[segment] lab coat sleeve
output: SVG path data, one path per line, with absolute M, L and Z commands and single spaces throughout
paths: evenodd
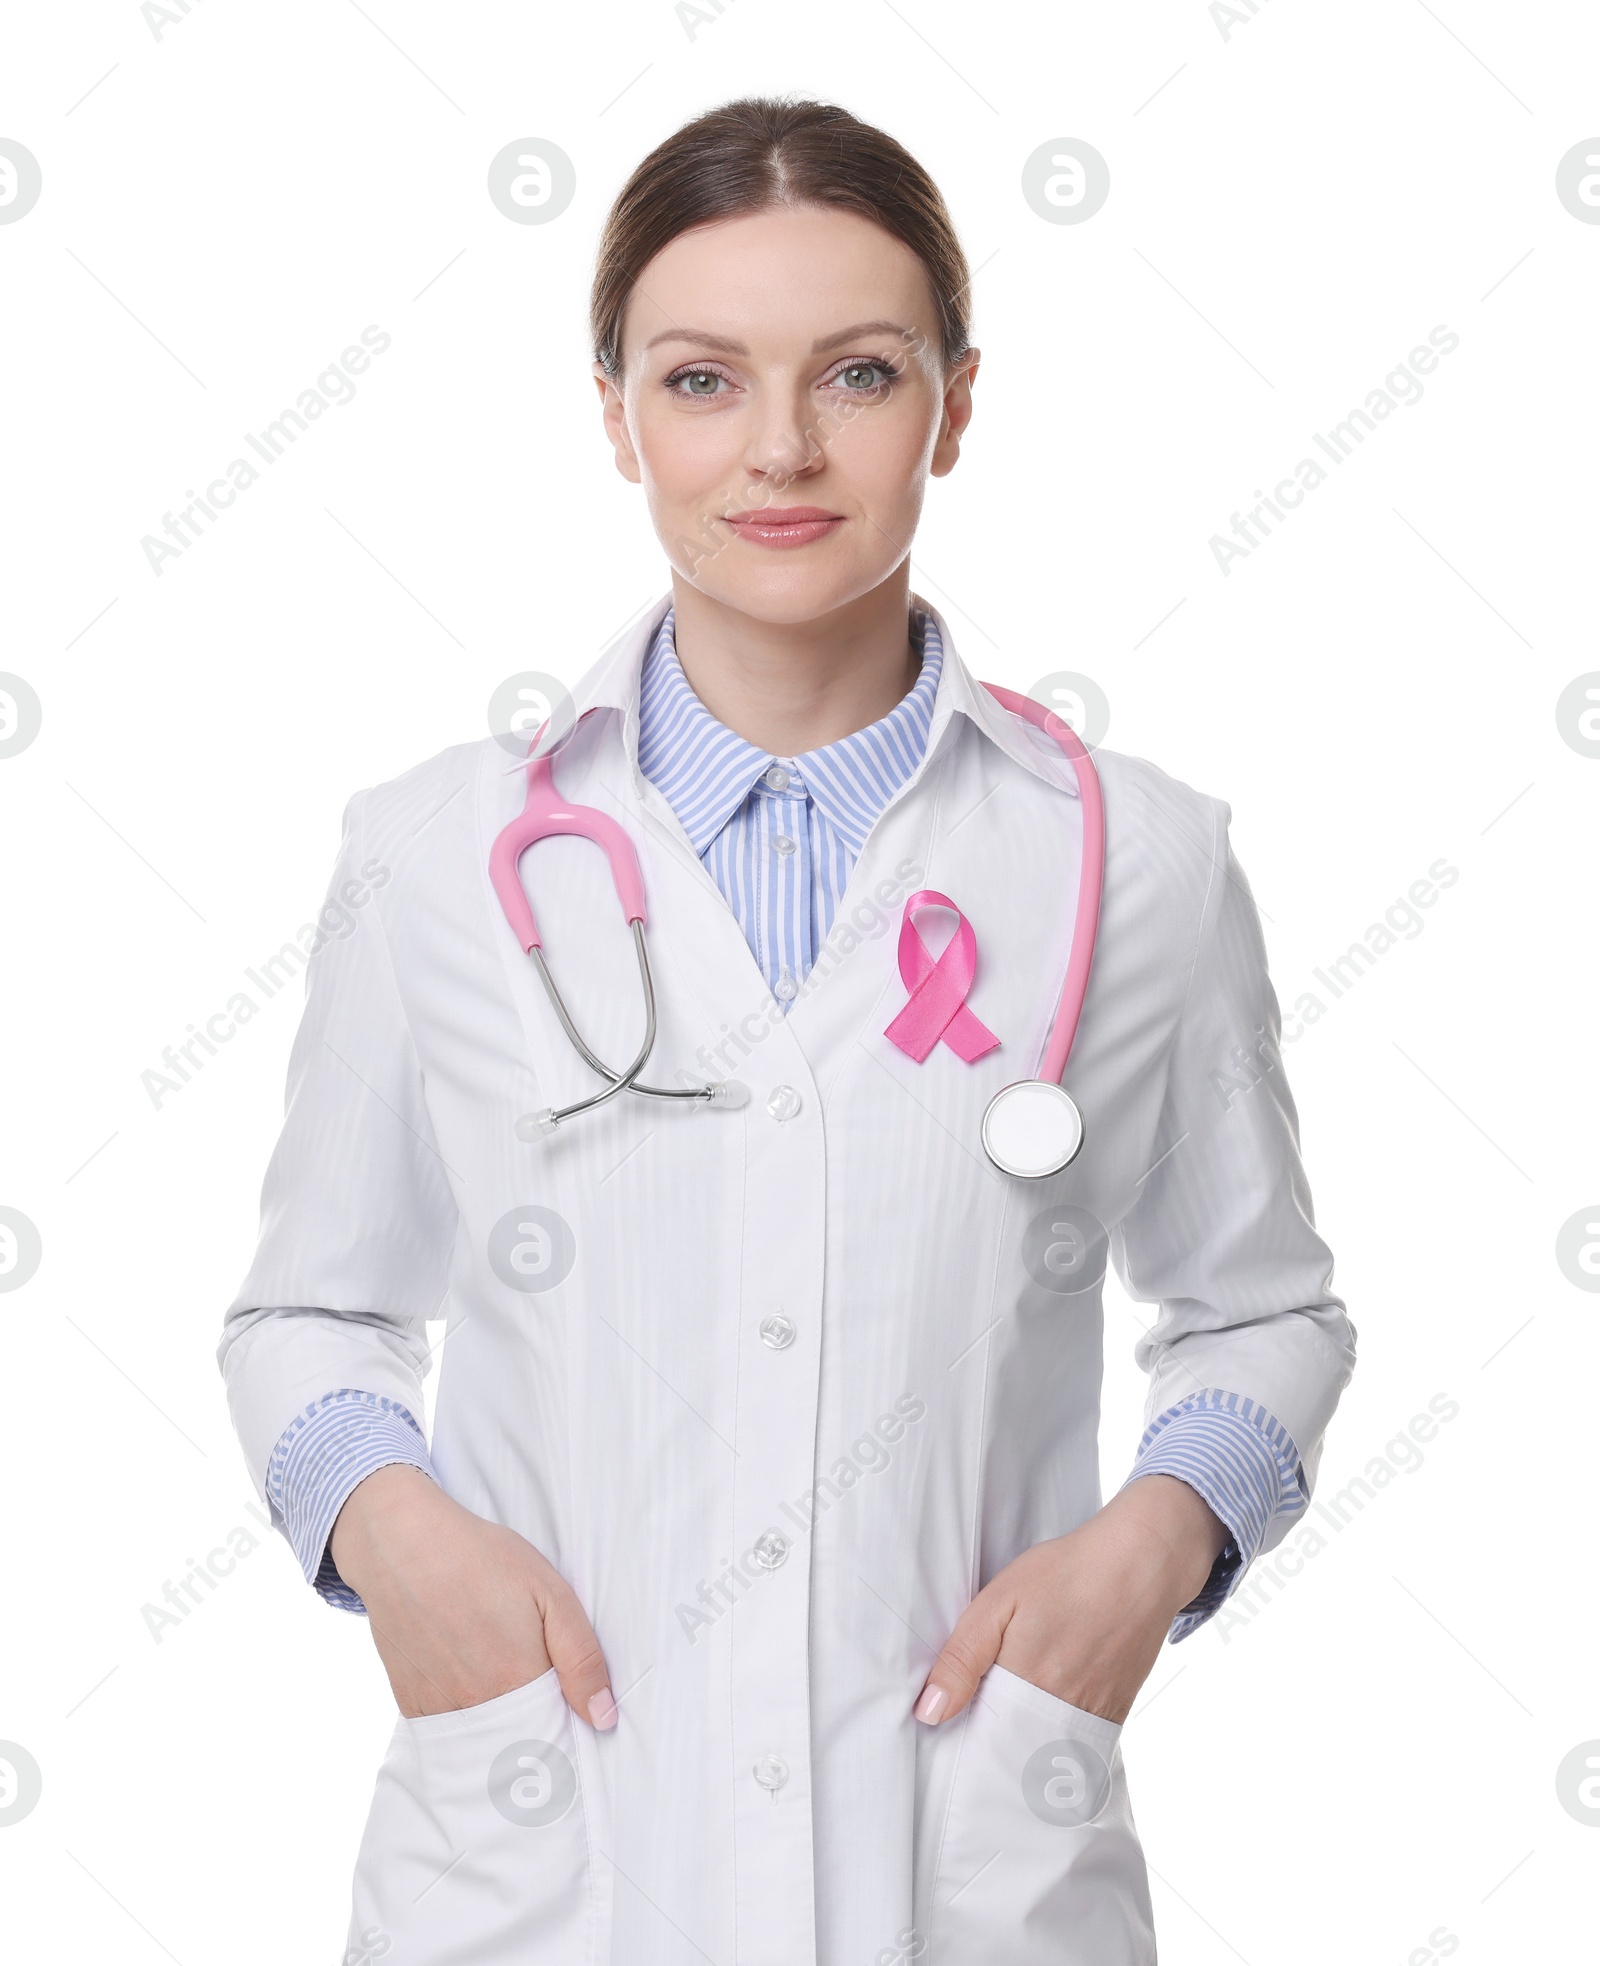
M 1162 1108 L 1141 1191 L 1110 1237 L 1112 1258 L 1130 1295 L 1160 1306 L 1155 1320 L 1136 1345 L 1135 1360 L 1149 1376 L 1146 1425 L 1198 1393 L 1233 1395 L 1238 1411 L 1265 1414 L 1298 1456 L 1300 1506 L 1279 1509 L 1266 1526 L 1260 1549 L 1274 1548 L 1309 1501 L 1328 1423 L 1354 1367 L 1355 1330 L 1332 1286 L 1333 1255 L 1315 1229 L 1309 1184 L 1300 1158 L 1298 1120 L 1281 1053 L 1281 1021 L 1254 899 L 1228 838 L 1228 805 L 1213 799 L 1207 886 L 1186 994 L 1171 1046 Z
M 438 1309 L 446 1290 L 457 1226 L 455 1197 L 431 1127 L 422 1074 L 390 958 L 382 914 L 393 893 L 391 871 L 368 852 L 362 833 L 363 794 L 346 807 L 342 845 L 323 922 L 338 922 L 307 962 L 305 1007 L 290 1058 L 284 1125 L 265 1176 L 256 1257 L 226 1317 L 218 1355 L 237 1432 L 256 1488 L 271 1503 L 267 1477 L 275 1449 L 296 1420 L 320 1408 L 330 1395 L 353 1391 L 414 1416 L 424 1413 L 421 1382 L 429 1361 L 423 1322 Z

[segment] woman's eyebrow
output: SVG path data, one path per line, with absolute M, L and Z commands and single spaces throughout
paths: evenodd
M 740 341 L 706 331 L 674 326 L 652 337 L 645 345 L 647 350 L 663 342 L 675 340 L 730 354 L 747 355 L 749 350 Z M 860 336 L 871 333 L 888 333 L 905 340 L 914 339 L 914 331 L 887 320 L 872 320 L 857 323 L 814 341 L 810 352 L 820 354 Z
M 820 354 L 862 335 L 887 333 L 908 341 L 914 338 L 914 331 L 891 321 L 879 319 L 856 323 L 829 336 L 820 338 L 813 343 L 811 353 Z

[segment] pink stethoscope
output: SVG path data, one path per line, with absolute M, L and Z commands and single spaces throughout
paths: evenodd
M 636 849 L 621 825 L 604 812 L 564 800 L 554 784 L 551 752 L 539 753 L 542 727 L 529 750 L 525 809 L 495 838 L 488 861 L 491 884 L 524 953 L 532 958 L 562 1029 L 584 1062 L 607 1084 L 584 1100 L 532 1116 L 533 1133 L 544 1133 L 628 1090 L 648 1097 L 733 1107 L 745 1105 L 750 1090 L 736 1079 L 663 1089 L 638 1079 L 654 1046 L 657 1027 L 655 996 L 644 933 L 646 913 L 642 875 Z M 618 1072 L 597 1056 L 579 1032 L 550 971 L 520 872 L 521 857 L 534 844 L 561 833 L 587 839 L 606 852 L 618 900 L 633 935 L 646 1011 L 644 1040 L 630 1065 Z M 1002 1173 L 1039 1179 L 1064 1169 L 1081 1150 L 1085 1129 L 1079 1108 L 1061 1084 L 1080 1020 L 1097 937 L 1103 884 L 1105 837 L 1104 804 L 1098 775 L 1078 734 L 1056 714 L 1020 693 L 991 684 L 986 686 L 1002 706 L 1051 736 L 1073 764 L 1082 808 L 1082 855 L 1073 937 L 1065 977 L 1038 1076 L 1007 1084 L 992 1097 L 984 1113 L 980 1136 L 989 1159 Z

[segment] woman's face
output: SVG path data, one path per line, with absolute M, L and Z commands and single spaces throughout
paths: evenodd
M 852 213 L 806 206 L 764 210 L 682 233 L 650 261 L 633 290 L 623 325 L 621 393 L 596 365 L 607 427 L 622 475 L 644 486 L 653 525 L 678 576 L 710 597 L 766 622 L 801 622 L 842 607 L 881 584 L 908 556 L 928 476 L 951 470 L 969 414 L 976 351 L 947 373 L 927 274 L 916 255 L 873 223 Z

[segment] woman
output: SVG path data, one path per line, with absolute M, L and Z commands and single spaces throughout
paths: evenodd
M 368 1616 L 400 1710 L 358 1863 L 349 1957 L 424 1966 L 534 1962 L 1045 1962 L 1125 1966 L 1155 1958 L 1150 1903 L 1117 1744 L 1162 1641 L 1197 1629 L 1303 1507 L 1354 1340 L 1312 1220 L 1255 908 L 1227 841 L 1228 807 L 1133 759 L 1097 753 L 1107 830 L 1099 937 L 1067 1078 L 1088 1130 L 1082 1153 L 1041 1181 L 998 1173 L 978 1144 L 993 1093 L 1036 1072 L 1071 948 L 1086 833 L 1078 770 L 965 670 L 942 615 L 909 593 L 908 556 L 928 478 L 952 471 L 973 406 L 964 260 L 936 186 L 894 141 L 832 106 L 743 100 L 692 121 L 638 166 L 607 221 L 593 290 L 595 376 L 618 469 L 643 489 L 673 582 L 575 689 L 576 721 L 547 739 L 558 796 L 617 820 L 641 857 L 659 1022 L 648 1077 L 730 1082 L 718 1103 L 613 1096 L 553 1128 L 531 1119 L 607 1088 L 571 1044 L 489 881 L 488 853 L 526 791 L 496 741 L 459 746 L 349 804 L 335 891 L 364 888 L 355 930 L 315 960 L 254 1266 L 228 1316 L 221 1357 L 249 1464 L 319 1590 Z M 630 1060 L 641 1043 L 640 974 L 604 860 L 588 839 L 550 838 L 521 867 L 558 986 L 599 1060 Z M 1128 1483 L 1099 1504 L 1100 1283 L 1108 1252 L 1130 1290 L 1162 1307 L 1136 1354 L 1151 1379 L 1147 1430 Z M 896 1025 L 955 917 L 976 961 L 929 1049 Z M 432 1316 L 450 1320 L 431 1450 L 417 1427 Z

